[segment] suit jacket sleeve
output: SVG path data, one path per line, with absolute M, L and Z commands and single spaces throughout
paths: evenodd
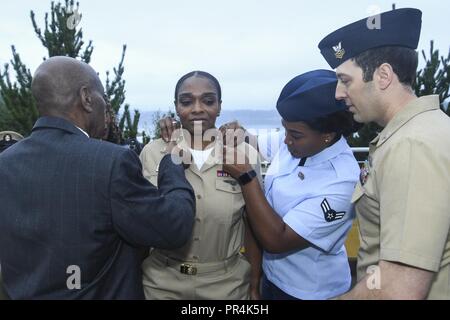
M 160 163 L 159 176 L 159 189 L 152 185 L 142 174 L 142 166 L 136 154 L 130 150 L 126 150 L 115 162 L 112 172 L 110 193 L 111 197 L 112 216 L 114 227 L 125 240 L 135 245 L 156 247 L 166 249 L 174 249 L 182 246 L 190 237 L 194 223 L 195 207 L 194 191 L 186 179 L 183 166 L 172 163 L 170 156 L 165 156 Z
M 1 267 L 0 270 L 0 301 L 3 300 L 9 300 L 9 299 L 3 287 L 3 283 L 1 273 Z

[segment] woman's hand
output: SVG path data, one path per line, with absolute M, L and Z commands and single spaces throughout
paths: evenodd
M 172 137 L 175 130 L 180 128 L 180 124 L 178 121 L 171 117 L 167 117 L 160 119 L 158 125 L 159 123 L 161 137 L 165 142 L 176 141 L 176 138 Z
M 234 146 L 229 147 L 224 145 L 223 154 L 223 170 L 231 175 L 235 180 L 242 174 L 253 169 L 249 162 L 248 156 L 242 151 L 238 147 Z
M 244 142 L 246 137 L 247 133 L 244 127 L 241 126 L 238 121 L 233 121 L 222 125 L 219 129 L 222 134 L 223 142 L 224 145 L 237 147 L 235 146 L 237 146 Z
M 259 285 L 259 280 L 258 283 L 254 283 L 252 282 L 249 289 L 250 300 L 260 300 L 261 298 L 260 290 Z

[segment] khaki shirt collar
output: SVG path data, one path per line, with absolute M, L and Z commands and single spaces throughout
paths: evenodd
M 216 139 L 216 141 L 212 142 L 211 143 L 213 150 L 204 164 L 201 169 L 202 170 L 198 170 L 197 166 L 193 165 L 189 166 L 190 170 L 196 173 L 203 172 L 216 165 L 217 164 L 221 164 L 223 160 L 222 155 L 223 145 L 221 141 Z M 188 145 L 185 139 L 181 139 L 178 144 L 179 147 L 184 150 L 189 151 L 191 147 Z
M 416 116 L 422 113 L 430 111 L 440 109 L 439 95 L 428 95 L 415 99 L 409 103 L 398 113 L 394 117 L 374 140 L 371 141 L 371 145 L 375 145 L 379 147 L 385 142 L 397 131 L 408 122 Z

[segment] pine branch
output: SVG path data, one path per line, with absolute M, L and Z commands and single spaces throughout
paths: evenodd
M 434 49 L 434 41 L 430 41 L 429 58 L 426 54 L 424 50 L 422 50 L 422 56 L 426 63 L 424 69 L 418 71 L 414 89 L 417 96 L 436 94 L 439 95 L 442 110 L 444 110 L 444 101 L 450 97 L 449 86 L 450 88 L 450 49 L 447 58 L 440 56 L 439 51 Z
M 77 25 L 83 15 L 79 14 L 79 2 L 72 0 L 64 0 L 64 3 L 51 1 L 50 12 L 45 13 L 43 28 L 39 27 L 33 10 L 30 11 L 31 24 L 37 37 L 48 52 L 48 57 L 59 55 L 79 58 L 86 63 L 90 62 L 94 47 L 91 40 L 85 45 L 82 28 Z M 0 94 L 2 101 L 0 112 L 0 125 L 5 124 L 8 128 L 19 132 L 24 135 L 28 135 L 38 115 L 34 99 L 31 93 L 31 73 L 22 62 L 13 45 L 12 50 L 13 58 L 10 63 L 5 65 L 4 70 L 0 70 Z M 132 136 L 136 137 L 140 115 L 139 111 L 135 110 L 132 122 L 128 105 L 123 106 L 125 110 L 117 127 L 116 121 L 121 107 L 125 101 L 125 81 L 123 77 L 126 46 L 124 44 L 120 61 L 117 68 L 113 68 L 114 79 L 110 80 L 110 73 L 107 71 L 106 88 L 106 94 L 110 98 L 114 124 L 113 133 L 121 138 Z M 15 70 L 15 82 L 11 81 L 10 66 Z M 114 139 L 119 142 L 122 139 Z
M 5 63 L 5 68 L 4 72 L 0 72 L 0 89 L 4 104 L 3 108 L 5 110 L 5 117 L 9 119 L 9 123 L 5 125 L 7 129 L 16 131 L 26 136 L 31 130 L 34 123 L 37 118 L 37 111 L 31 91 L 31 73 L 22 62 L 14 46 L 11 46 L 13 57 L 10 63 L 16 75 L 16 82 L 12 83 L 10 72 L 9 65 Z
M 106 94 L 111 102 L 112 110 L 118 115 L 121 105 L 125 102 L 125 80 L 121 77 L 123 77 L 124 67 L 123 65 L 126 52 L 126 45 L 123 45 L 121 59 L 117 68 L 113 68 L 115 78 L 111 81 L 109 78 L 109 71 L 106 72 L 107 77 L 106 82 Z

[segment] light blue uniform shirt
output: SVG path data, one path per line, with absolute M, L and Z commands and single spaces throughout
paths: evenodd
M 299 166 L 300 159 L 292 157 L 285 144 L 281 145 L 278 153 L 274 156 L 265 178 L 265 196 L 272 207 L 295 232 L 313 245 L 303 250 L 280 254 L 270 254 L 264 251 L 263 268 L 268 279 L 274 284 L 289 295 L 302 299 L 328 299 L 344 293 L 349 290 L 351 283 L 351 278 L 347 255 L 344 244 L 354 216 L 354 209 L 350 201 L 356 183 L 359 177 L 360 170 L 351 150 L 345 139 L 341 138 L 338 142 L 306 160 L 304 166 Z

